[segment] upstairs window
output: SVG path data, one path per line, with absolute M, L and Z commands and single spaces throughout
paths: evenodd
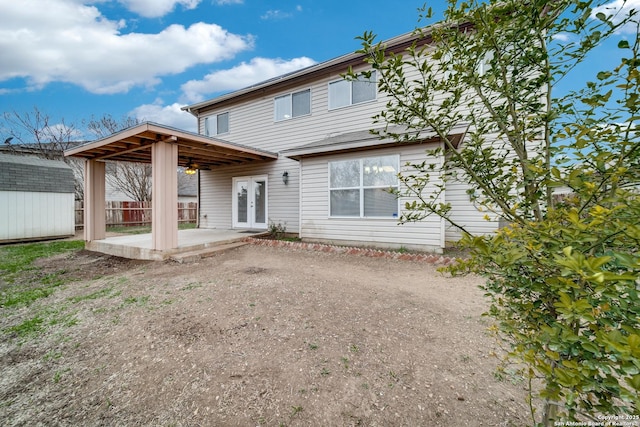
M 351 81 L 347 80 L 341 80 L 329 83 L 329 110 L 334 109 L 369 101 L 376 99 L 377 91 L 376 73 L 374 70 L 369 77 L 360 76 L 355 80 Z
M 310 104 L 311 98 L 309 89 L 278 97 L 276 97 L 274 101 L 275 121 L 280 121 L 311 114 L 311 109 Z
M 229 132 L 229 112 L 211 116 L 205 117 L 204 126 L 205 136 L 211 136 L 224 134 Z
M 395 155 L 339 161 L 329 162 L 329 181 L 330 217 L 350 217 L 363 218 L 367 217 L 398 218 L 398 201 L 393 191 L 398 189 L 399 156 Z

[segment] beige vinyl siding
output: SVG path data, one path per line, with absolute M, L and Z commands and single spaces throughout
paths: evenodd
M 446 189 L 446 201 L 451 204 L 451 218 L 457 223 L 465 227 L 466 230 L 475 235 L 491 233 L 496 230 L 498 226 L 498 222 L 494 215 L 489 212 L 480 212 L 469 199 L 467 192 L 469 185 L 461 182 L 448 182 Z M 450 243 L 457 241 L 462 237 L 460 230 L 451 226 L 447 226 L 446 231 L 446 241 Z M 485 214 L 489 215 L 490 220 L 485 219 Z
M 480 211 L 469 198 L 467 191 L 471 187 L 468 183 L 459 181 L 452 181 L 447 183 L 446 194 L 446 201 L 451 204 L 451 218 L 457 223 L 464 227 L 470 233 L 474 235 L 487 234 L 494 232 L 498 227 L 498 219 L 494 213 L 487 211 Z M 446 242 L 457 242 L 462 236 L 462 232 L 456 227 L 446 226 Z M 496 144 L 497 135 L 490 134 L 486 136 L 485 145 Z M 497 154 L 513 158 L 514 154 L 502 149 Z M 484 218 L 488 216 L 489 219 Z
M 339 78 L 337 74 L 311 85 L 303 86 L 272 96 L 207 113 L 213 115 L 229 111 L 229 133 L 219 137 L 231 142 L 275 152 L 315 142 L 332 135 L 360 130 L 367 130 L 371 128 L 371 117 L 380 111 L 386 100 L 382 99 L 328 111 L 328 83 Z M 232 227 L 232 178 L 242 176 L 268 175 L 268 217 L 270 222 L 286 224 L 287 232 L 299 233 L 300 194 L 298 190 L 299 168 L 298 162 L 281 156 L 277 161 L 238 166 L 218 167 L 211 171 L 201 171 L 201 185 L 200 228 L 223 228 L 227 229 Z M 311 88 L 311 115 L 275 122 L 274 117 L 274 97 L 301 90 Z M 285 186 L 282 181 L 282 175 L 285 170 L 289 173 L 289 183 Z M 204 115 L 199 120 L 200 132 L 204 133 Z
M 379 95 L 377 100 L 372 101 L 332 110 L 328 110 L 328 83 L 340 77 L 334 74 L 312 85 L 301 86 L 270 96 L 214 111 L 208 112 L 207 116 L 229 111 L 229 133 L 219 137 L 232 142 L 270 151 L 277 152 L 318 141 L 332 135 L 362 130 L 367 130 L 372 127 L 371 118 L 382 110 L 386 102 L 386 98 Z M 274 121 L 274 97 L 298 91 L 311 88 L 311 114 L 286 120 Z M 199 120 L 200 132 L 204 133 L 204 115 Z
M 268 217 L 271 222 L 286 223 L 287 231 L 300 233 L 307 240 L 348 241 L 363 244 L 440 250 L 446 242 L 460 239 L 460 232 L 444 225 L 440 218 L 433 216 L 418 223 L 399 225 L 397 219 L 377 219 L 329 218 L 327 161 L 345 156 L 306 158 L 299 163 L 283 157 L 274 162 L 236 167 L 217 168 L 212 172 L 201 172 L 201 227 L 231 228 L 232 219 L 232 177 L 237 176 L 251 176 L 268 174 Z M 206 113 L 213 115 L 229 111 L 229 133 L 220 136 L 228 141 L 274 152 L 299 147 L 339 134 L 372 129 L 372 116 L 383 110 L 389 98 L 379 93 L 376 100 L 332 110 L 328 109 L 328 84 L 341 77 L 335 73 L 311 84 L 307 83 L 262 98 L 223 107 Z M 467 185 L 460 183 L 449 183 L 445 197 L 452 205 L 454 218 L 474 232 L 486 233 L 495 230 L 497 222 L 487 222 L 469 200 L 466 193 Z M 275 122 L 274 101 L 275 97 L 307 89 L 311 89 L 311 114 Z M 400 154 L 400 166 L 409 161 L 422 162 L 428 147 L 419 145 L 393 149 L 365 151 L 346 156 L 356 158 L 380 155 L 387 152 Z M 289 186 L 283 186 L 281 175 L 286 169 L 289 173 Z M 302 187 L 298 192 L 299 172 L 303 170 Z M 200 119 L 200 131 L 204 132 L 204 114 Z
M 427 145 L 404 146 L 364 152 L 308 158 L 302 160 L 301 196 L 302 200 L 301 236 L 304 240 L 331 242 L 338 244 L 353 244 L 395 248 L 404 247 L 410 249 L 441 251 L 443 244 L 442 219 L 433 216 L 417 223 L 398 224 L 398 218 L 330 218 L 329 213 L 328 163 L 331 161 L 399 154 L 401 171 L 406 162 L 423 161 Z M 402 207 L 407 200 L 403 199 L 398 201 L 401 213 Z
M 290 159 L 281 159 L 276 161 L 246 165 L 223 167 L 216 168 L 211 171 L 200 171 L 200 228 L 232 229 L 232 196 L 233 186 L 232 181 L 234 177 L 268 175 L 268 203 L 267 210 L 268 222 L 286 224 L 287 232 L 299 233 L 299 220 L 298 162 Z M 289 181 L 287 185 L 283 184 L 282 175 L 285 171 L 289 172 Z

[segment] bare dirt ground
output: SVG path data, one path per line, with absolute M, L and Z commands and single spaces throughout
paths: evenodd
M 487 307 L 478 286 L 480 278 L 445 278 L 431 264 L 248 245 L 190 264 L 131 261 L 82 251 L 37 261 L 42 274 L 57 271 L 67 283 L 28 307 L 2 310 L 0 321 L 0 424 L 11 426 L 57 425 L 62 426 L 519 426 L 529 423 L 524 386 L 513 376 L 496 375 L 498 344 L 486 333 L 490 321 L 480 315 Z M 36 336 L 19 337 L 8 329 L 36 316 L 47 326 Z

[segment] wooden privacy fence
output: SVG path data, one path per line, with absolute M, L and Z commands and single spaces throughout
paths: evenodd
M 150 225 L 152 214 L 151 202 L 115 201 L 107 201 L 105 205 L 106 207 L 106 226 L 137 226 Z M 178 202 L 178 223 L 195 223 L 197 219 L 197 202 Z M 76 228 L 83 228 L 84 210 L 82 201 L 75 201 L 75 218 Z

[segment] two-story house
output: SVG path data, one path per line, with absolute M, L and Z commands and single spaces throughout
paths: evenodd
M 201 171 L 200 227 L 266 229 L 270 223 L 286 225 L 287 232 L 299 233 L 302 239 L 336 243 L 409 248 L 440 251 L 447 241 L 457 240 L 459 236 L 435 215 L 420 222 L 400 225 L 398 221 L 406 201 L 398 198 L 388 190 L 399 188 L 398 174 L 406 163 L 425 160 L 425 151 L 439 146 L 439 140 L 425 138 L 424 143 L 408 145 L 380 139 L 370 133 L 373 116 L 383 110 L 389 98 L 377 91 L 376 71 L 369 77 L 351 81 L 342 77 L 350 66 L 355 72 L 367 70 L 362 53 L 351 53 L 256 85 L 184 108 L 197 117 L 201 134 L 268 151 L 278 153 L 278 160 L 249 166 L 245 165 L 222 167 Z M 447 190 L 444 196 L 453 207 L 455 218 L 468 225 L 476 223 L 475 231 L 491 231 L 496 224 L 487 222 L 469 201 L 464 184 L 457 184 Z M 405 49 L 414 39 L 413 34 L 406 34 L 385 42 L 389 49 Z M 458 137 L 462 137 L 465 129 L 461 126 Z M 427 158 L 432 162 L 441 162 L 439 158 Z
M 356 80 L 346 80 L 343 76 L 350 66 L 355 71 L 369 71 L 361 53 L 352 53 L 184 108 L 198 119 L 198 135 L 151 123 L 146 123 L 68 152 L 86 159 L 89 227 L 85 240 L 102 239 L 100 208 L 102 171 L 101 160 L 148 161 L 154 164 L 154 249 L 177 248 L 177 231 L 172 214 L 175 201 L 175 165 L 199 169 L 199 227 L 204 229 L 267 230 L 271 224 L 285 226 L 288 233 L 298 233 L 303 240 L 395 248 L 399 247 L 441 252 L 448 242 L 460 238 L 456 230 L 447 227 L 443 220 L 435 215 L 419 222 L 399 224 L 406 199 L 398 198 L 391 191 L 400 185 L 398 174 L 405 172 L 407 162 L 442 162 L 441 158 L 426 155 L 426 151 L 443 144 L 425 129 L 425 138 L 416 143 L 409 144 L 380 139 L 369 132 L 373 127 L 373 116 L 383 110 L 390 99 L 378 91 L 376 71 Z M 496 222 L 486 221 L 469 200 L 464 183 L 447 183 L 446 191 L 439 196 L 452 206 L 453 218 L 476 232 L 490 232 L 498 226 Z M 415 40 L 411 32 L 385 42 L 388 49 L 403 51 Z M 464 140 L 465 127 L 461 126 L 450 137 Z

